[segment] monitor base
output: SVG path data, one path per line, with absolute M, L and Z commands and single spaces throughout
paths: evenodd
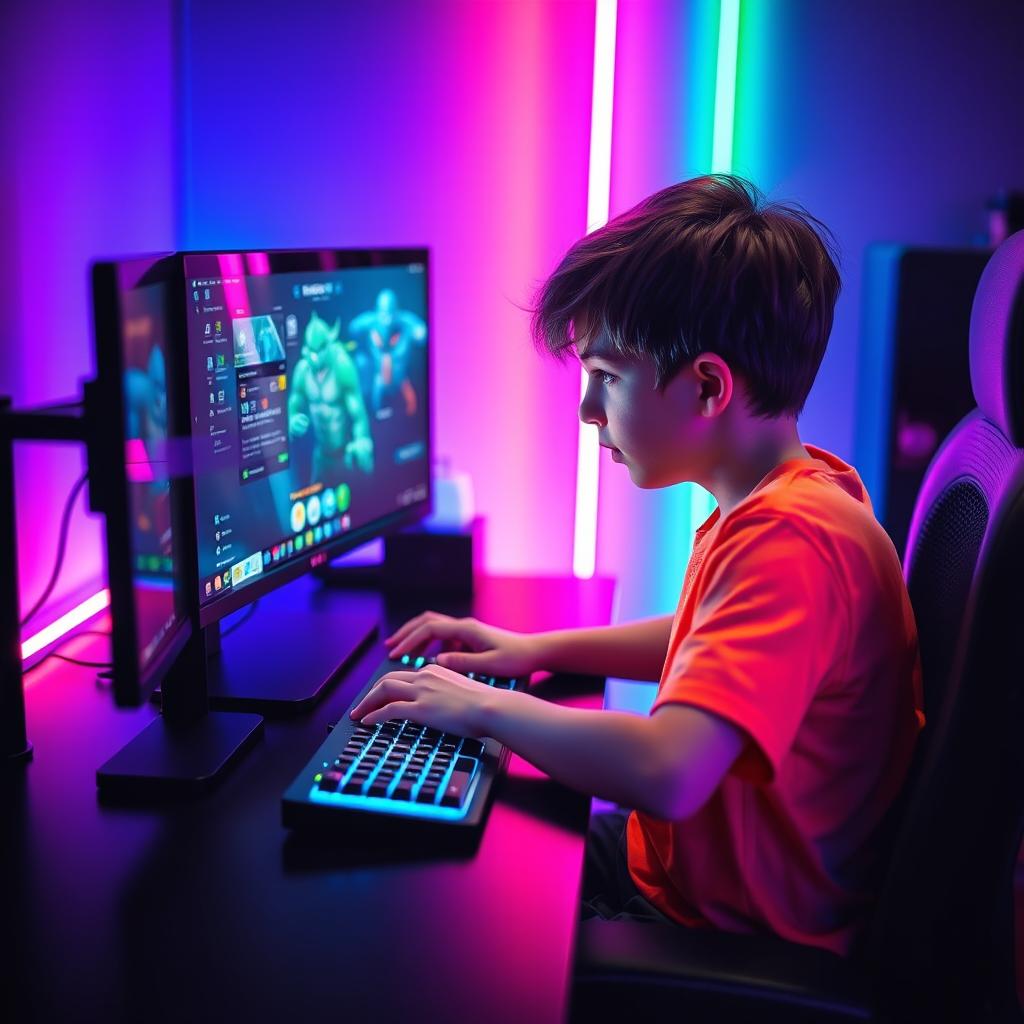
M 209 705 L 212 709 L 253 712 L 278 719 L 307 712 L 337 684 L 377 635 L 383 611 L 380 594 L 331 590 L 328 594 L 308 575 L 288 586 L 261 598 L 254 614 L 225 629 L 218 644 L 207 644 L 206 676 Z M 219 628 L 215 623 L 206 633 Z
M 155 719 L 136 737 L 97 770 L 97 783 L 101 796 L 146 798 L 201 795 L 218 783 L 238 758 L 253 745 L 263 732 L 263 718 L 257 715 L 209 713 L 187 724 L 172 724 L 162 717 Z

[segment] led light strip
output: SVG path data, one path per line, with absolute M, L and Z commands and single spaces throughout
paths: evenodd
M 738 44 L 741 0 L 720 0 L 720 6 L 712 158 L 711 173 L 729 173 L 732 169 L 736 85 L 738 57 Z
M 587 214 L 587 234 L 607 223 L 609 213 L 617 0 L 597 0 L 596 9 L 591 129 L 589 163 Z M 597 427 L 581 422 L 578 430 L 577 481 L 574 527 L 573 572 L 576 578 L 591 578 L 595 573 L 596 553 L 599 453 Z M 587 375 L 582 371 L 580 397 L 582 403 L 587 387 Z
M 23 661 L 51 644 L 76 627 L 110 605 L 110 593 L 108 589 L 104 589 L 81 603 L 40 631 L 24 641 L 20 647 Z

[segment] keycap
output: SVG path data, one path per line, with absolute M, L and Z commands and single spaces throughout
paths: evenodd
M 318 788 L 322 791 L 336 791 L 343 776 L 342 772 L 334 771 L 323 772 Z
M 412 791 L 416 781 L 407 776 L 400 779 L 395 788 L 392 795 L 394 799 L 410 800 Z
M 480 741 L 471 739 L 464 740 L 460 749 L 461 754 L 471 757 L 480 757 L 485 749 L 484 744 Z
M 455 771 L 450 778 L 441 800 L 442 806 L 455 807 L 461 806 L 467 795 L 472 775 L 464 771 Z

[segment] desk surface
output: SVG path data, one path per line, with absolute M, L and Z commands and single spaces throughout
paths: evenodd
M 36 760 L 7 780 L 4 788 L 11 856 L 5 876 L 5 917 L 18 953 L 8 962 L 23 1020 L 281 1020 L 307 1014 L 315 1019 L 561 1021 L 565 1014 L 588 803 L 514 756 L 495 798 L 478 851 L 464 859 L 429 858 L 414 850 L 360 850 L 289 834 L 280 824 L 280 797 L 384 654 L 377 641 L 313 710 L 296 718 L 266 721 L 264 737 L 213 793 L 199 800 L 156 807 L 108 807 L 97 802 L 94 770 L 156 714 L 151 707 L 120 711 L 94 681 L 94 671 L 51 660 L 30 674 L 26 686 L 28 728 Z M 522 630 L 600 624 L 610 619 L 612 582 L 495 578 L 481 581 L 472 611 L 483 619 Z M 318 585 L 306 577 L 263 600 L 246 627 L 267 631 L 274 600 L 309 601 Z M 600 705 L 599 683 L 552 679 L 539 685 L 539 692 L 578 704 Z M 64 649 L 71 657 L 103 659 L 105 640 L 83 636 Z M 382 623 L 388 630 L 404 620 L 411 609 L 382 605 Z

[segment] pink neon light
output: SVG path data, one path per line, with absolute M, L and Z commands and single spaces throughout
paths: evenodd
M 245 255 L 245 261 L 249 275 L 266 275 L 270 274 L 270 267 L 268 254 L 264 252 L 254 252 Z
M 138 483 L 151 482 L 155 479 L 152 467 L 143 439 L 128 439 L 125 444 L 126 474 L 129 482 Z
M 104 589 L 81 603 L 46 627 L 25 640 L 21 646 L 22 659 L 27 658 L 53 643 L 71 630 L 107 607 L 110 602 L 110 591 Z
M 230 317 L 242 316 L 246 317 L 251 315 L 248 294 L 244 281 L 245 270 L 242 256 L 238 254 L 220 254 L 217 258 L 224 289 L 228 313 Z

